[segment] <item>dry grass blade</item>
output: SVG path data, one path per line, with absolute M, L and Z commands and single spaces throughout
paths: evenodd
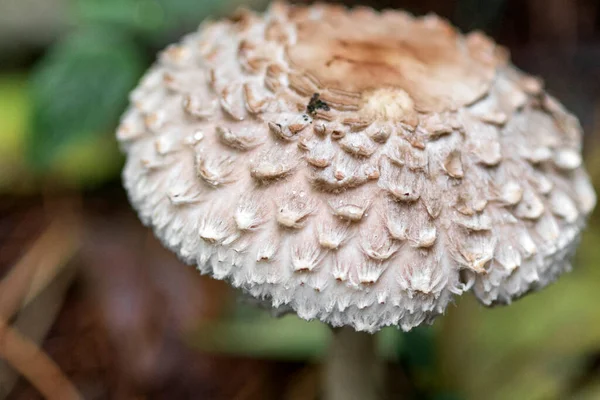
M 0 358 L 5 360 L 12 368 L 30 381 L 47 399 L 77 399 L 81 398 L 74 386 L 63 374 L 56 364 L 41 350 L 34 340 L 26 337 L 8 324 L 13 316 L 35 300 L 42 291 L 56 278 L 79 247 L 80 222 L 72 212 L 62 212 L 57 220 L 51 223 L 41 235 L 36 239 L 27 252 L 14 266 L 0 283 Z M 10 384 L 15 380 L 8 378 L 3 384 Z
M 44 397 L 50 400 L 62 400 L 83 399 L 71 382 L 66 378 L 58 367 L 35 343 L 23 336 L 19 332 L 0 321 L 0 356 L 10 363 L 12 367 L 30 381 Z
M 18 310 L 31 302 L 61 270 L 65 266 L 66 262 L 74 253 L 78 247 L 78 223 L 71 218 L 62 219 L 58 222 L 53 222 L 35 242 L 21 260 L 13 267 L 9 273 L 0 283 L 0 318 L 8 321 Z

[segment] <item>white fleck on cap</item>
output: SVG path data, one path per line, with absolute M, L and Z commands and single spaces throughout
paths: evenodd
M 263 16 L 243 11 L 228 20 L 206 23 L 180 43 L 167 48 L 131 95 L 131 104 L 116 135 L 128 157 L 123 176 L 131 201 L 145 224 L 152 227 L 164 244 L 203 273 L 226 281 L 278 309 L 293 309 L 300 317 L 372 332 L 390 324 L 408 330 L 443 313 L 452 297 L 471 290 L 485 305 L 504 303 L 546 285 L 567 269 L 586 218 L 596 204 L 595 193 L 581 164 L 581 129 L 577 120 L 543 90 L 543 83 L 511 66 L 507 51 L 479 32 L 463 36 L 445 21 L 432 15 L 417 19 L 401 11 L 376 12 L 366 8 L 352 9 L 323 5 L 307 7 L 276 3 Z

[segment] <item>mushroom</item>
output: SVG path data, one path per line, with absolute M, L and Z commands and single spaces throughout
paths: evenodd
M 372 358 L 372 334 L 388 325 L 408 331 L 441 315 L 454 297 L 470 291 L 485 305 L 504 304 L 547 285 L 567 269 L 587 217 L 596 204 L 595 193 L 581 164 L 581 129 L 577 119 L 544 91 L 540 81 L 513 67 L 506 51 L 480 32 L 462 35 L 443 19 L 432 15 L 417 18 L 400 11 L 376 12 L 366 8 L 349 9 L 321 4 L 308 7 L 274 3 L 265 14 L 242 13 L 234 19 L 209 22 L 165 52 L 132 95 L 133 102 L 122 123 L 139 134 L 118 137 L 128 158 L 122 175 L 132 203 L 142 219 L 169 248 L 202 273 L 225 280 L 275 309 L 288 309 L 305 319 L 317 319 L 337 328 L 327 371 L 333 376 L 346 376 L 343 386 L 332 382 L 325 393 L 332 399 L 349 398 L 343 393 L 361 393 L 361 399 L 375 398 L 369 374 L 359 373 Z M 177 192 L 187 201 L 171 201 Z M 160 116 L 160 124 L 144 124 Z

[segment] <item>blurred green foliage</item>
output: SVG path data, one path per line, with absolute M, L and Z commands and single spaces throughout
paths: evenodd
M 207 16 L 217 13 L 225 7 L 231 6 L 232 1 L 196 0 L 76 0 L 74 11 L 79 19 L 85 24 L 93 24 L 117 26 L 132 33 L 140 34 L 145 42 L 157 41 L 162 43 L 173 32 L 197 23 Z
M 24 135 L 29 117 L 28 100 L 25 76 L 11 74 L 0 77 L 0 127 L 0 190 L 10 188 L 16 189 L 15 184 L 16 178 L 24 175 L 25 168 L 22 156 L 25 148 L 24 141 Z
M 55 46 L 33 72 L 31 80 L 32 124 L 28 143 L 29 159 L 35 168 L 47 168 L 56 158 L 58 153 L 69 143 L 86 139 L 93 135 L 100 134 L 111 131 L 127 103 L 127 95 L 137 82 L 145 67 L 144 59 L 139 50 L 126 35 L 118 31 L 96 28 L 74 33 Z
M 454 20 L 459 27 L 465 31 L 470 31 L 479 29 L 488 32 L 494 30 L 500 24 L 502 20 L 499 16 L 503 13 L 506 6 L 507 0 L 458 0 Z
M 292 314 L 277 318 L 254 305 L 239 302 L 232 311 L 229 319 L 219 322 L 202 323 L 191 332 L 189 339 L 191 345 L 205 351 L 249 356 L 258 358 L 301 361 L 308 360 L 317 360 L 325 355 L 331 332 L 329 327 L 317 321 L 307 322 Z M 387 328 L 378 333 L 378 352 L 382 357 L 392 360 L 397 360 L 396 350 L 402 347 L 403 336 L 398 335 L 396 328 Z
M 116 177 L 123 163 L 113 136 L 120 117 L 127 105 L 129 93 L 153 61 L 158 50 L 184 33 L 196 28 L 203 19 L 210 15 L 220 15 L 241 4 L 259 6 L 266 4 L 265 0 L 244 1 L 236 0 L 221 1 L 207 0 L 74 0 L 69 3 L 72 29 L 49 49 L 28 76 L 10 76 L 0 79 L 1 98 L 0 103 L 0 192 L 29 192 L 50 187 L 90 187 Z
M 600 313 L 597 307 L 600 302 L 600 270 L 598 266 L 600 262 L 600 231 L 595 224 L 586 232 L 576 260 L 575 271 L 561 277 L 558 282 L 540 292 L 528 296 L 507 307 L 488 309 L 482 307 L 470 296 L 462 297 L 437 327 L 441 364 L 440 374 L 444 377 L 447 385 L 458 388 L 470 398 L 480 398 L 484 393 L 486 399 L 565 399 L 594 390 L 597 397 L 600 392 L 587 385 L 574 388 L 573 383 L 592 371 L 587 366 L 589 359 L 600 352 Z

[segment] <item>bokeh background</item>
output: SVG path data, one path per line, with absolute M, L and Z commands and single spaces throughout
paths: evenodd
M 158 244 L 130 210 L 118 176 L 123 160 L 112 134 L 127 101 L 127 94 L 162 47 L 195 28 L 204 18 L 224 16 L 240 5 L 260 10 L 266 7 L 267 0 L 0 0 L 0 399 L 39 399 L 42 392 L 66 399 L 76 391 L 86 399 L 319 399 L 320 360 L 329 341 L 329 329 L 318 323 L 308 323 L 291 316 L 280 319 L 239 303 L 229 286 L 198 275 L 193 269 L 182 265 Z M 600 399 L 600 219 L 596 212 L 584 238 L 572 272 L 547 289 L 504 308 L 485 309 L 466 295 L 431 327 L 420 328 L 406 334 L 388 328 L 379 334 L 379 352 L 388 360 L 390 399 Z M 597 188 L 600 183 L 600 3 L 596 0 L 357 0 L 344 3 L 407 9 L 419 15 L 431 11 L 444 15 L 463 30 L 482 29 L 511 50 L 516 65 L 545 79 L 548 90 L 564 102 L 581 120 L 585 130 L 585 159 Z

